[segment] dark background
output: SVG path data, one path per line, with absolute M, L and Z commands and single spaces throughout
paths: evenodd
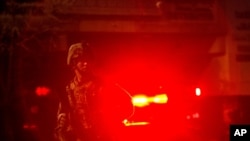
M 189 89 L 195 87 L 212 59 L 224 54 L 226 52 L 221 52 L 213 54 L 208 52 L 212 44 L 218 36 L 224 36 L 225 33 L 213 33 L 209 34 L 205 33 L 192 34 L 182 33 L 150 33 L 138 32 L 132 33 L 128 32 L 79 32 L 77 28 L 82 16 L 81 14 L 70 14 L 60 13 L 60 10 L 69 8 L 73 1 L 66 1 L 53 7 L 49 10 L 44 7 L 51 5 L 40 6 L 39 3 L 46 3 L 42 0 L 4 0 L 0 2 L 0 12 L 1 16 L 0 27 L 0 117 L 0 140 L 16 141 L 23 140 L 45 141 L 53 140 L 53 133 L 56 122 L 56 116 L 57 108 L 60 96 L 65 92 L 65 85 L 72 78 L 73 74 L 66 64 L 67 52 L 68 47 L 72 44 L 81 41 L 87 41 L 90 45 L 96 58 L 96 72 L 104 79 L 118 82 L 128 89 L 131 93 L 148 93 L 153 95 L 158 89 L 156 90 L 160 84 L 169 94 L 170 98 L 173 98 L 170 121 L 167 121 L 174 125 L 179 126 L 179 121 L 175 120 L 177 115 L 182 115 L 184 107 L 191 107 L 189 112 L 196 112 L 197 109 L 203 115 L 199 121 L 194 121 L 193 126 L 199 125 L 198 131 L 194 130 L 190 135 L 195 135 L 200 132 L 201 138 L 225 138 L 228 127 L 223 120 L 224 103 L 230 107 L 230 103 L 238 103 L 238 109 L 233 111 L 230 116 L 234 117 L 232 123 L 249 123 L 249 113 L 247 107 L 249 107 L 249 96 L 222 96 L 202 97 L 200 102 L 192 99 L 193 94 Z M 160 20 L 152 16 L 145 17 L 141 16 L 101 16 L 85 15 L 82 17 L 95 20 L 108 18 L 109 19 L 127 20 L 131 19 L 141 21 Z M 212 89 L 215 84 L 213 84 L 214 76 L 208 76 L 200 86 L 206 86 Z M 51 91 L 40 97 L 35 90 L 39 87 L 45 87 Z M 208 91 L 204 87 L 205 93 L 220 94 L 222 93 L 215 88 Z M 168 127 L 163 127 L 161 132 L 169 131 Z M 154 7 L 149 2 L 144 4 L 144 6 Z M 161 115 L 156 115 L 155 120 L 162 119 Z M 166 111 L 163 110 L 159 112 L 164 115 Z M 244 113 L 242 117 L 238 117 L 239 113 Z M 188 96 L 191 100 L 185 101 Z M 179 4 L 185 1 L 179 0 Z

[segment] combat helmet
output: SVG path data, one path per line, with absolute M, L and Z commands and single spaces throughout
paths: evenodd
M 89 61 L 89 60 L 91 57 L 91 53 L 88 43 L 74 43 L 76 44 L 72 44 L 69 49 L 68 51 L 67 60 L 67 64 L 68 66 L 72 66 L 76 65 L 74 64 L 74 60 L 81 60 L 79 59 L 84 60 Z

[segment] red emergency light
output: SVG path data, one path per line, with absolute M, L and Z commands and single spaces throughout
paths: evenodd
M 37 96 L 45 96 L 49 94 L 51 90 L 49 90 L 51 89 L 45 86 L 38 86 L 37 88 L 36 86 L 35 92 Z

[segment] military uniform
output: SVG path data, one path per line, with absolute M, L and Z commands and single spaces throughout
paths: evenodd
M 80 72 L 81 78 L 79 81 L 79 76 L 76 72 L 75 76 L 71 82 L 66 86 L 66 94 L 61 94 L 61 99 L 59 105 L 57 116 L 57 125 L 55 134 L 57 139 L 60 141 L 77 141 L 86 140 L 91 137 L 95 137 L 94 133 L 96 133 L 95 128 L 97 124 L 98 119 L 94 119 L 98 117 L 97 98 L 100 88 L 99 82 L 92 74 L 88 72 L 87 66 L 85 66 L 86 70 Z M 77 43 L 70 46 L 68 53 L 67 61 L 67 65 L 76 71 L 77 69 L 77 64 L 82 63 L 81 65 L 85 65 L 85 61 L 87 65 L 91 58 L 91 52 L 90 52 L 87 44 Z
M 118 132 L 126 113 L 129 108 L 121 108 L 121 105 L 126 105 L 122 101 L 126 102 L 125 98 L 130 104 L 130 98 L 120 89 L 114 85 L 106 84 L 104 87 L 104 82 L 90 73 L 83 72 L 81 81 L 79 81 L 79 77 L 77 77 L 77 73 L 75 71 L 76 75 L 70 83 L 66 87 L 66 94 L 62 95 L 61 98 L 57 115 L 57 125 L 55 134 L 57 139 L 60 141 L 87 141 L 85 140 L 95 141 L 112 136 L 114 130 L 118 130 L 115 132 Z M 87 61 L 91 55 L 87 54 L 86 50 L 81 43 L 77 43 L 72 45 L 69 49 L 67 60 L 67 64 L 73 69 L 76 69 L 77 63 L 81 60 Z
M 95 79 L 80 83 L 78 82 L 76 78 L 74 78 L 66 87 L 67 96 L 63 97 L 63 98 L 59 104 L 59 107 L 57 117 L 57 124 L 58 122 L 57 133 L 58 135 L 60 140 L 65 141 L 69 141 L 78 139 L 79 140 L 85 140 L 83 139 L 88 138 L 91 136 L 95 133 L 96 133 L 96 127 L 98 123 L 99 119 L 97 119 L 99 113 L 96 102 L 98 98 L 97 97 L 98 94 L 100 90 L 100 86 L 96 80 L 95 82 Z M 97 137 L 99 135 L 94 135 Z

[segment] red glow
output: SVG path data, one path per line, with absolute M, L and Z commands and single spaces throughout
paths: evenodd
M 51 89 L 45 86 L 40 86 L 36 87 L 36 88 L 35 92 L 37 96 L 45 96 L 49 94 L 51 90 L 49 90 Z
M 24 124 L 23 127 L 23 129 L 29 129 L 29 125 L 28 124 Z
M 38 106 L 32 106 L 30 109 L 31 113 L 33 114 L 37 114 L 39 109 Z
M 24 124 L 23 125 L 23 129 L 26 130 L 33 130 L 37 129 L 37 125 L 36 124 L 26 123 Z
M 185 130 L 187 125 L 188 126 L 185 119 L 186 109 L 189 109 L 189 105 L 193 105 L 188 96 L 192 93 L 192 98 L 201 95 L 201 91 L 197 91 L 193 85 L 196 85 L 196 81 L 200 79 L 200 75 L 202 75 L 203 66 L 207 66 L 204 62 L 209 61 L 205 58 L 198 61 L 194 61 L 198 55 L 205 53 L 210 47 L 214 41 L 214 37 L 205 38 L 181 37 L 178 36 L 174 37 L 158 38 L 157 36 L 143 35 L 143 39 L 140 34 L 140 38 L 134 38 L 134 36 L 123 38 L 120 40 L 114 40 L 113 35 L 110 39 L 110 42 L 96 42 L 96 44 L 105 47 L 96 48 L 100 50 L 97 55 L 104 60 L 105 73 L 108 74 L 104 76 L 109 81 L 111 80 L 120 84 L 130 92 L 134 97 L 134 94 L 143 94 L 138 97 L 133 104 L 138 103 L 144 108 L 137 108 L 133 117 L 139 117 L 134 120 L 150 121 L 151 125 L 140 128 L 139 126 L 134 127 L 128 127 L 131 132 L 127 133 L 120 137 L 121 141 L 134 140 L 157 140 L 157 135 L 169 137 L 169 135 L 173 135 L 175 132 L 180 135 L 180 130 Z M 124 99 L 111 96 L 109 95 L 117 93 L 110 91 L 103 97 L 111 101 L 103 105 L 105 117 L 109 123 L 113 123 L 112 120 L 118 113 L 108 107 L 114 107 L 112 103 L 117 102 L 119 105 Z M 161 103 L 161 98 L 155 98 L 149 99 L 148 96 L 152 96 L 152 94 L 167 92 L 171 100 L 168 104 L 159 106 L 153 105 L 156 103 Z M 112 124 L 108 124 L 106 125 L 115 132 L 123 133 L 117 128 L 112 128 Z M 145 107 L 141 105 L 148 105 L 149 103 L 153 99 L 155 100 L 152 105 Z M 157 115 L 157 118 L 152 119 L 147 115 Z M 202 86 L 202 93 L 206 94 L 208 92 Z M 158 88 L 161 84 L 160 91 L 155 92 L 155 88 Z M 190 114 L 187 118 L 192 119 L 194 115 Z M 117 120 L 121 123 L 124 118 Z M 187 87 L 188 93 L 183 89 Z M 133 120 L 133 118 L 125 117 L 125 118 Z M 206 47 L 201 49 L 199 46 Z M 192 83 L 188 82 L 192 79 Z M 192 86 L 190 90 L 189 84 Z M 131 131 L 131 128 L 136 130 Z M 121 109 L 119 112 L 123 112 Z M 131 99 L 129 101 L 131 104 Z
M 195 113 L 191 116 L 193 116 L 193 118 L 199 118 L 200 117 L 199 113 Z

